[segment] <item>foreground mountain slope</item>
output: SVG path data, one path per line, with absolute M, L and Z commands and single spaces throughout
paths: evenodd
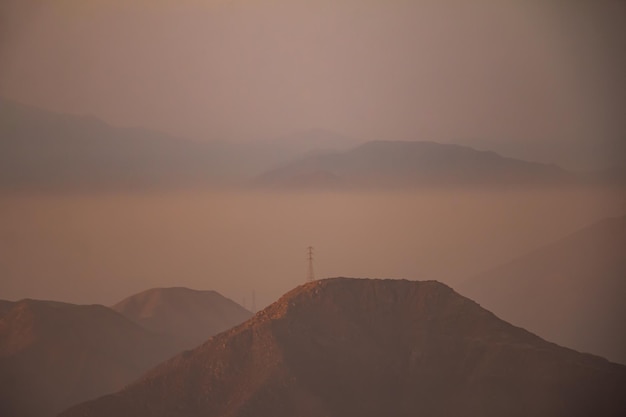
M 314 155 L 265 173 L 258 177 L 255 182 L 259 187 L 297 187 L 318 185 L 322 187 L 380 187 L 435 186 L 494 186 L 564 184 L 572 180 L 571 174 L 555 166 L 529 162 L 503 157 L 493 152 L 479 151 L 465 146 L 419 141 L 373 141 L 361 145 L 348 151 Z
M 444 285 L 434 281 L 362 280 L 339 278 L 310 283 L 295 289 L 242 325 L 212 338 L 197 348 L 167 361 L 124 390 L 75 407 L 61 414 L 65 417 L 198 416 L 304 416 L 406 416 L 413 415 L 481 417 L 499 416 L 622 416 L 626 410 L 626 367 L 610 363 L 601 358 L 576 352 L 547 342 L 522 329 L 510 325 Z
M 506 320 L 530 330 L 547 339 L 566 346 L 604 356 L 614 361 L 626 363 L 626 334 L 623 320 L 626 315 L 626 216 L 618 218 L 610 218 L 602 220 L 558 241 L 473 278 L 458 287 L 462 293 L 474 299 Z
M 72 405 L 119 389 L 145 371 L 173 353 L 169 342 L 147 331 L 110 309 L 99 305 L 76 305 L 49 301 L 24 300 L 8 304 L 4 303 L 0 319 L 0 416 L 29 417 L 50 416 Z
M 252 313 L 231 300 L 214 291 L 201 291 L 178 287 L 173 288 L 157 288 L 148 290 L 129 297 L 116 304 L 112 308 L 142 326 L 157 333 L 168 335 L 179 346 L 180 350 L 189 349 L 196 346 L 212 336 L 243 322 L 251 317 Z

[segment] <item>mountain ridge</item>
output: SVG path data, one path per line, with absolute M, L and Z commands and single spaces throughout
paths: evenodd
M 212 290 L 195 290 L 183 287 L 171 287 L 167 288 L 152 288 L 130 296 L 110 307 L 129 319 L 150 330 L 157 333 L 170 336 L 177 341 L 180 350 L 193 348 L 211 336 L 228 329 L 250 318 L 253 314 L 233 301 Z
M 120 127 L 110 124 L 95 116 L 60 113 L 21 103 L 0 97 L 0 188 L 94 190 L 126 188 L 136 189 L 240 186 L 245 179 L 304 154 L 316 154 L 324 150 L 345 146 L 353 141 L 346 136 L 322 129 L 311 129 L 271 140 L 232 142 L 217 138 L 206 140 L 192 140 L 141 127 Z
M 575 181 L 571 174 L 555 165 L 532 162 L 502 156 L 492 151 L 482 151 L 466 146 L 425 141 L 369 141 L 347 151 L 315 155 L 300 159 L 260 175 L 253 181 L 256 186 L 268 188 L 289 188 L 301 186 L 303 180 L 315 176 L 324 176 L 338 178 L 334 185 L 341 187 L 417 187 L 440 186 L 509 186 L 532 185 L 562 185 Z M 329 184 L 319 184 L 323 187 Z
M 602 219 L 510 261 L 475 276 L 460 284 L 458 289 L 513 323 L 524 327 L 560 344 L 602 355 L 619 362 L 626 363 L 626 337 L 623 337 L 621 318 L 625 315 L 626 273 L 626 215 Z M 527 308 L 528 303 L 533 305 L 532 309 Z
M 116 312 L 102 305 L 77 305 L 53 301 L 25 299 L 13 302 L 0 313 L 0 405 L 1 415 L 26 416 L 49 416 L 73 404 L 118 389 L 161 360 L 173 353 L 169 342 L 137 325 Z
M 197 348 L 177 356 L 155 368 L 122 391 L 73 407 L 60 415 L 66 417 L 131 416 L 135 415 L 152 416 L 326 416 L 432 415 L 451 416 L 584 416 L 593 410 L 595 415 L 616 416 L 626 410 L 626 402 L 621 395 L 626 384 L 626 368 L 601 358 L 560 347 L 501 320 L 475 303 L 437 281 L 365 280 L 337 278 L 313 282 L 296 288 L 243 324 L 213 337 Z

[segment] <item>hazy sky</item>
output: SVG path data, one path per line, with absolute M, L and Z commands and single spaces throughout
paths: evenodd
M 532 1 L 268 0 L 89 0 L 4 0 L 0 9 L 0 95 L 61 112 L 90 113 L 114 124 L 144 126 L 199 139 L 248 139 L 272 137 L 314 127 L 326 128 L 364 139 L 418 139 L 485 144 L 498 150 L 540 149 L 548 160 L 567 147 L 572 164 L 585 155 L 612 150 L 610 144 L 626 138 L 626 28 L 626 1 Z

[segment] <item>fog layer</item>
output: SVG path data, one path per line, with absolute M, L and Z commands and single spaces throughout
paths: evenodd
M 579 229 L 602 218 L 626 213 L 626 196 L 622 193 L 607 191 L 475 191 L 468 190 L 403 193 L 290 193 L 192 192 L 74 195 L 2 195 L 0 204 L 0 299 L 38 298 L 83 303 L 113 303 L 133 293 L 155 286 L 180 286 L 216 290 L 240 303 L 251 304 L 251 292 L 256 291 L 257 307 L 265 305 L 306 279 L 306 246 L 315 246 L 315 276 L 393 277 L 415 279 L 436 279 L 453 284 Z
M 4 0 L 0 6 L 0 95 L 55 111 L 96 115 L 115 125 L 148 127 L 199 140 L 233 140 L 271 138 L 318 126 L 366 140 L 432 140 L 475 145 L 525 159 L 560 163 L 569 167 L 589 167 L 614 162 L 614 147 L 626 137 L 623 114 L 626 107 L 626 36 L 625 31 L 626 5 L 619 1 L 555 2 L 493 1 L 262 0 L 202 1 L 90 0 Z

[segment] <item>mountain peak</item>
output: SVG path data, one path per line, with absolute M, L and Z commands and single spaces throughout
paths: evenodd
M 466 186 L 495 187 L 517 185 L 517 186 L 566 184 L 572 181 L 571 174 L 555 166 L 508 158 L 491 151 L 481 151 L 465 146 L 423 141 L 374 141 L 367 142 L 349 150 L 309 156 L 260 175 L 256 180 L 257 185 L 268 187 L 298 187 L 302 185 L 301 178 L 308 178 L 317 173 L 323 172 L 326 178 L 333 177 L 334 181 L 329 185 L 347 187 L 374 187 L 394 188 L 401 187 Z M 329 181 L 318 183 L 318 187 L 328 187 Z
M 337 308 L 366 308 L 371 307 L 373 311 L 379 306 L 390 303 L 395 304 L 406 302 L 410 300 L 414 302 L 423 298 L 448 293 L 451 297 L 454 292 L 451 288 L 437 281 L 414 281 L 394 279 L 376 279 L 337 277 L 313 281 L 299 286 L 282 296 L 278 301 L 259 313 L 273 319 L 278 318 L 310 308 L 330 307 Z
M 475 303 L 439 282 L 335 278 L 307 283 L 293 290 L 243 324 L 213 337 L 202 345 L 162 364 L 122 391 L 70 409 L 62 416 L 170 416 L 274 416 L 330 416 L 430 415 L 492 417 L 505 415 L 546 416 L 621 415 L 626 405 L 622 395 L 626 385 L 626 368 L 600 358 L 559 347 L 501 320 Z
M 195 290 L 183 287 L 171 287 L 169 288 L 153 288 L 128 297 L 116 304 L 112 308 L 138 324 L 157 333 L 173 336 L 175 340 L 180 341 L 180 349 L 189 349 L 203 342 L 209 337 L 244 321 L 251 317 L 252 313 L 233 301 L 212 290 Z

